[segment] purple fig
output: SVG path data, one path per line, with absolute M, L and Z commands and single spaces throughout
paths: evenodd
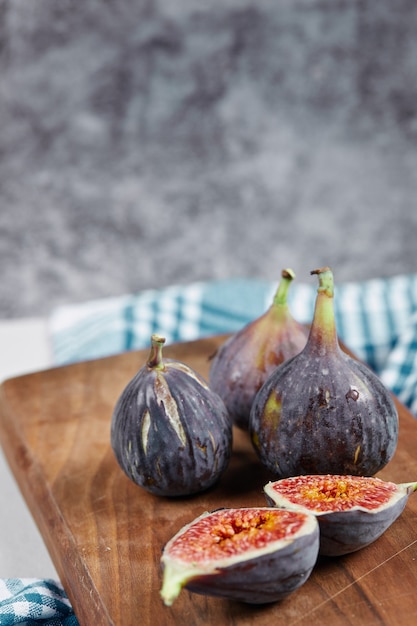
M 184 527 L 166 544 L 162 556 L 163 578 L 161 597 L 166 605 L 170 606 L 178 596 L 182 588 L 201 594 L 217 596 L 252 604 L 263 604 L 281 600 L 300 587 L 308 578 L 317 560 L 319 545 L 319 528 L 315 515 L 274 508 L 251 508 L 221 509 L 210 513 L 206 512 Z
M 126 386 L 118 400 L 113 413 L 111 427 L 111 444 L 119 465 L 131 480 L 153 494 L 163 496 L 183 496 L 200 492 L 212 486 L 222 475 L 229 463 L 232 447 L 232 428 L 226 408 L 220 397 L 211 390 L 204 379 L 185 364 L 172 359 L 164 359 L 161 353 L 165 338 L 153 335 L 151 339 L 151 351 L 147 362 Z
M 234 423 L 243 430 L 247 430 L 252 403 L 256 394 L 269 375 L 278 365 L 301 351 L 307 342 L 308 331 L 306 327 L 294 319 L 290 312 L 287 300 L 288 289 L 295 276 L 291 269 L 284 269 L 282 273 L 280 282 L 271 305 L 265 313 L 233 335 L 216 351 L 211 363 L 209 379 L 211 388 L 221 396 Z
M 291 510 L 314 514 L 318 519 L 320 530 L 320 554 L 327 556 L 338 556 L 356 551 L 377 540 L 401 514 L 411 493 L 417 490 L 417 482 L 397 484 L 373 477 L 326 475 L 304 475 L 291 477 L 268 483 L 263 487 L 268 504 Z
M 334 313 L 334 295 L 333 274 L 328 267 L 311 272 L 319 276 L 319 284 L 313 320 L 306 346 L 299 354 L 276 368 L 256 395 L 250 414 L 250 435 L 255 449 L 261 461 L 276 477 L 281 478 L 302 474 L 332 474 L 373 475 L 383 468 L 391 459 L 396 449 L 398 437 L 398 414 L 392 397 L 379 378 L 364 364 L 349 356 L 340 348 L 337 337 Z

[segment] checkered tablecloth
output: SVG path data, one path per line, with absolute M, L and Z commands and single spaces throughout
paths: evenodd
M 53 312 L 50 323 L 55 363 L 63 364 L 149 347 L 151 334 L 156 332 L 165 336 L 167 344 L 235 331 L 265 311 L 272 301 L 278 283 L 251 279 L 241 279 L 173 286 L 163 289 L 145 291 L 137 294 L 62 307 Z M 362 360 L 375 370 L 386 384 L 413 413 L 417 415 L 417 274 L 351 283 L 335 284 L 335 311 L 338 334 L 345 344 Z M 311 322 L 317 290 L 317 278 L 312 278 L 311 282 L 294 281 L 289 290 L 289 305 L 295 318 L 304 323 Z
M 59 583 L 51 580 L 42 580 L 31 578 L 24 579 L 0 579 L 0 626 L 11 626 L 16 624 L 27 626 L 43 625 L 52 626 L 78 626 L 78 622 L 74 614 L 73 610 L 63 589 Z
M 55 365 L 61 365 L 115 354 L 125 351 L 149 347 L 152 332 L 165 336 L 167 343 L 191 340 L 212 335 L 236 331 L 265 311 L 272 301 L 278 283 L 247 279 L 172 286 L 158 290 L 149 290 L 136 294 L 61 307 L 52 312 L 49 322 Z M 338 334 L 347 346 L 379 374 L 382 380 L 417 417 L 417 274 L 351 283 L 335 284 L 335 311 Z M 45 626 L 77 626 L 77 622 L 64 592 L 58 582 L 29 579 L 3 579 L 0 583 L 0 626 L 16 624 L 41 624 Z M 318 283 L 313 278 L 310 282 L 293 282 L 289 294 L 289 303 L 294 317 L 302 322 L 311 322 Z

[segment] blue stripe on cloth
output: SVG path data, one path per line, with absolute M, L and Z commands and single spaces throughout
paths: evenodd
M 126 351 L 133 350 L 135 334 L 134 331 L 134 309 L 131 303 L 127 303 L 124 309 L 125 336 L 124 349 L 122 350 Z
M 276 286 L 268 282 L 243 279 L 205 284 L 201 305 L 200 332 L 205 335 L 237 331 L 250 321 L 262 314 L 271 303 Z
M 385 385 L 392 390 L 395 395 L 412 411 L 414 415 L 417 415 L 417 311 L 410 318 L 404 330 L 399 337 L 388 358 L 384 368 L 381 374 L 381 378 Z
M 191 340 L 207 336 L 236 331 L 263 313 L 270 305 L 277 286 L 275 282 L 252 279 L 201 282 L 183 286 L 173 286 L 157 290 L 147 290 L 137 294 L 58 308 L 51 314 L 49 324 L 55 364 L 60 365 L 147 347 L 153 332 L 163 335 L 168 343 Z M 335 314 L 338 333 L 343 342 L 361 359 L 376 371 L 408 406 L 417 399 L 417 384 L 414 379 L 416 346 L 413 337 L 414 327 L 409 331 L 410 320 L 417 311 L 417 274 L 335 285 Z M 289 292 L 289 304 L 294 317 L 305 324 L 311 322 L 317 290 L 316 280 L 309 284 L 295 281 Z

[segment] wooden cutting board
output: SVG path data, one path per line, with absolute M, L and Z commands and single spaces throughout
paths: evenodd
M 299 590 L 282 602 L 262 607 L 255 607 L 189 593 L 185 589 L 170 609 L 164 606 L 159 595 L 161 580 L 159 563 L 162 547 L 175 532 L 204 511 L 226 506 L 266 505 L 261 488 L 271 478 L 259 465 L 246 435 L 236 430 L 233 457 L 229 468 L 219 484 L 203 495 L 175 500 L 152 496 L 129 481 L 116 464 L 109 442 L 110 421 L 114 405 L 123 388 L 148 357 L 148 349 L 40 372 L 4 381 L 0 389 L 0 439 L 10 466 L 43 537 L 81 626 L 214 625 L 312 625 L 403 625 L 417 623 L 417 493 L 411 496 L 403 514 L 378 541 L 359 552 L 343 557 L 319 560 L 310 578 Z M 400 433 L 398 449 L 393 459 L 380 476 L 397 482 L 417 481 L 417 420 L 397 402 L 400 415 Z M 183 361 L 207 377 L 210 356 L 225 337 L 216 337 L 195 342 L 166 346 L 163 354 Z

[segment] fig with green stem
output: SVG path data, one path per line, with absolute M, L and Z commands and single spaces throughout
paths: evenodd
M 295 320 L 290 311 L 287 298 L 289 288 L 295 277 L 293 270 L 283 269 L 281 275 L 281 279 L 271 304 L 265 313 L 228 338 L 215 354 L 211 363 L 209 380 L 211 388 L 219 394 L 224 401 L 233 422 L 243 430 L 247 430 L 252 403 L 256 394 L 271 372 L 280 364 L 301 351 L 307 342 L 308 329 L 302 324 Z
M 334 474 L 373 475 L 384 467 L 391 459 L 396 449 L 398 438 L 398 414 L 391 394 L 371 369 L 347 354 L 340 347 L 337 336 L 334 312 L 334 282 L 332 269 L 325 267 L 311 272 L 319 278 L 313 321 L 306 346 L 299 354 L 276 368 L 256 395 L 250 415 L 250 435 L 255 449 L 262 463 L 276 476 L 282 478 L 300 474 Z
M 186 496 L 204 491 L 217 482 L 228 466 L 232 449 L 232 426 L 224 403 L 199 374 L 182 362 L 163 357 L 162 351 L 165 339 L 157 335 L 152 335 L 150 353 L 147 361 L 128 383 L 119 398 L 114 409 L 111 425 L 111 445 L 119 465 L 132 481 L 155 495 L 164 496 Z

